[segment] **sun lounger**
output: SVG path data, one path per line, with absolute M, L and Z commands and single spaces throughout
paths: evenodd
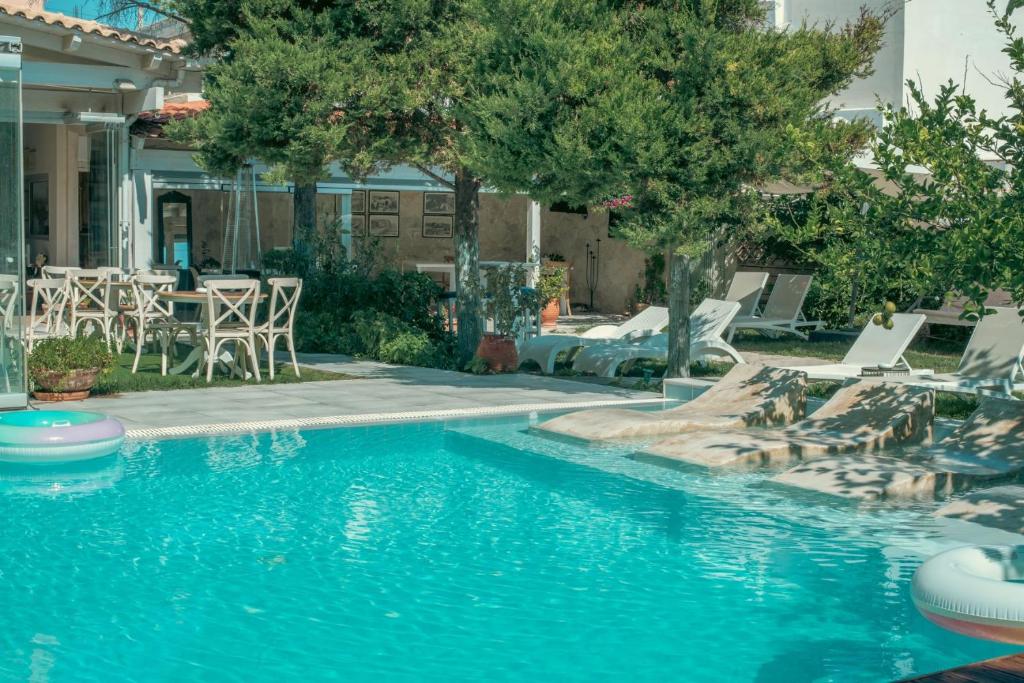
M 893 325 L 892 329 L 886 329 L 869 321 L 841 362 L 836 364 L 811 365 L 792 368 L 806 373 L 809 379 L 818 380 L 843 380 L 861 376 L 865 368 L 882 366 L 907 370 L 916 375 L 931 374 L 931 370 L 913 370 L 904 357 L 905 352 L 925 321 L 925 316 L 918 314 L 896 314 L 892 317 Z
M 556 357 L 562 352 L 612 341 L 621 341 L 625 342 L 643 339 L 656 334 L 668 324 L 668 308 L 652 306 L 619 325 L 600 325 L 590 329 L 580 335 L 542 335 L 527 340 L 519 350 L 519 366 L 528 361 L 536 362 L 545 374 L 553 374 Z
M 981 390 L 994 389 L 996 393 L 1009 394 L 1016 390 L 1024 389 L 1024 321 L 1015 308 L 993 307 L 991 312 L 980 320 L 973 331 L 957 370 L 953 373 L 916 377 L 898 378 L 898 381 L 929 387 L 939 391 L 963 393 L 975 393 Z
M 845 385 L 824 405 L 808 418 L 785 428 L 761 430 L 750 429 L 702 434 L 685 434 L 659 441 L 632 457 L 667 466 L 682 463 L 710 468 L 755 468 L 767 465 L 785 465 L 797 461 L 856 451 L 872 451 L 902 443 L 916 442 L 930 436 L 933 413 L 933 392 L 923 388 L 862 379 Z
M 961 317 L 966 305 L 971 301 L 968 297 L 957 297 L 948 301 L 944 301 L 938 309 L 915 308 L 912 312 L 916 314 L 922 314 L 926 316 L 926 323 L 938 325 L 967 326 L 973 326 L 977 324 L 977 319 L 966 319 Z M 997 289 L 989 293 L 984 304 L 989 307 L 1005 307 L 1012 306 L 1012 297 L 1005 290 Z
M 600 409 L 579 411 L 555 418 L 537 426 L 538 431 L 591 441 L 658 436 L 688 432 L 788 424 L 803 417 L 806 403 L 806 381 L 801 373 L 784 369 L 745 365 L 737 365 L 725 376 L 699 396 L 679 407 L 657 411 L 644 411 L 624 409 Z
M 728 301 L 740 302 L 741 306 L 738 316 L 753 317 L 759 313 L 760 301 L 769 276 L 766 272 L 741 272 L 737 271 L 734 275 L 728 291 L 723 300 Z
M 690 355 L 692 359 L 704 359 L 710 357 L 726 357 L 737 363 L 744 363 L 740 354 L 722 339 L 722 335 L 740 308 L 740 303 L 706 299 L 690 315 Z M 626 363 L 632 364 L 641 359 L 667 360 L 668 350 L 668 334 L 659 334 L 637 344 L 619 342 L 590 346 L 581 350 L 573 364 L 574 371 L 605 377 L 615 377 L 619 368 Z
M 851 499 L 924 498 L 942 497 L 971 487 L 1014 479 L 1024 471 L 1024 401 L 986 397 L 972 415 L 952 434 L 934 446 L 919 453 L 902 456 L 865 456 L 826 458 L 801 465 L 776 477 L 776 482 Z
M 790 333 L 807 340 L 807 335 L 799 328 L 821 328 L 821 321 L 807 321 L 802 312 L 802 307 L 813 279 L 811 275 L 780 275 L 776 280 L 761 316 L 744 316 L 733 321 L 727 339 L 731 343 L 735 331 L 739 329 L 752 329 L 761 331 Z

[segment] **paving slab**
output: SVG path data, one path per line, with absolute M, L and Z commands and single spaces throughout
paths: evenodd
M 355 379 L 272 385 L 251 384 L 243 386 L 143 392 L 91 398 L 74 404 L 75 408 L 106 413 L 123 421 L 129 431 L 235 423 L 266 422 L 305 418 L 317 418 L 472 409 L 515 409 L 516 405 L 558 409 L 563 405 L 648 402 L 661 399 L 658 395 L 624 388 L 528 374 L 477 375 L 424 368 L 397 366 L 327 354 L 299 354 L 300 365 L 352 375 Z
M 1024 534 L 1024 486 L 1014 485 L 997 487 L 974 492 L 948 504 L 934 513 L 935 516 L 962 520 L 1018 534 Z

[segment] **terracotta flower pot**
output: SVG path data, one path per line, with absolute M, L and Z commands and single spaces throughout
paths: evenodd
M 42 401 L 57 401 L 80 400 L 87 398 L 96 381 L 101 368 L 92 368 L 90 369 L 77 369 L 69 371 L 36 371 L 35 376 L 35 382 L 38 388 L 32 392 L 36 399 Z
M 486 334 L 482 337 L 477 350 L 477 356 L 486 361 L 490 370 L 494 372 L 516 372 L 518 365 L 518 356 L 514 338 L 490 334 Z
M 557 299 L 551 299 L 541 311 L 541 321 L 542 327 L 549 328 L 555 327 L 560 313 L 560 301 Z

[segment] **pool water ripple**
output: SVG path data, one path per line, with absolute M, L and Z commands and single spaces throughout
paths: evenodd
M 944 542 L 919 509 L 882 513 L 807 505 L 766 486 L 758 475 L 712 477 L 658 468 L 629 459 L 628 447 L 592 448 L 538 440 L 520 419 L 474 423 L 396 425 L 157 442 L 133 442 L 94 471 L 0 472 L 0 508 L 7 526 L 0 538 L 0 575 L 5 589 L 0 634 L 0 679 L 66 681 L 149 680 L 507 680 L 866 681 L 887 680 L 994 655 L 1008 650 L 943 632 L 916 615 L 906 589 L 921 556 L 913 547 Z

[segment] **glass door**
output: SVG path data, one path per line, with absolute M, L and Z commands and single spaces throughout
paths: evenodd
M 27 392 L 22 322 L 25 298 L 23 208 L 22 124 L 20 39 L 0 36 L 0 408 L 25 407 Z
M 87 129 L 88 171 L 80 174 L 79 213 L 81 223 L 79 233 L 79 261 L 82 267 L 91 268 L 119 265 L 118 224 L 118 160 L 120 127 L 106 124 Z

